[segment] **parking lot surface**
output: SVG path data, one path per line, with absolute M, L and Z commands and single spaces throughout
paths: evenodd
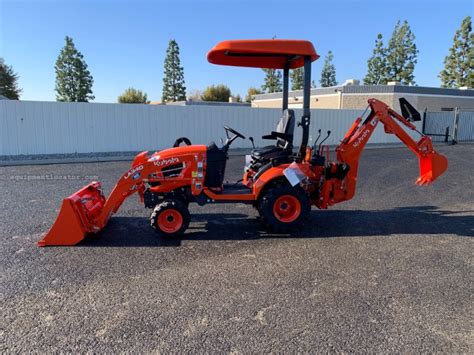
M 418 170 L 416 158 L 405 148 L 370 149 L 364 152 L 360 166 L 358 190 L 353 200 L 326 211 L 312 210 L 310 222 L 293 235 L 268 235 L 262 228 L 252 207 L 239 204 L 191 206 L 192 222 L 183 240 L 171 242 L 158 238 L 148 224 L 149 212 L 133 197 L 128 200 L 100 234 L 89 237 L 78 246 L 39 248 L 35 244 L 54 222 L 62 199 L 95 178 L 102 182 L 105 191 L 109 192 L 120 175 L 128 169 L 129 163 L 119 162 L 9 167 L 0 168 L 0 297 L 0 351 L 23 352 L 81 351 L 100 352 L 308 352 L 473 352 L 473 313 L 474 145 L 438 146 L 449 159 L 449 171 L 430 187 L 415 187 Z M 226 177 L 233 182 L 241 177 L 244 157 L 230 157 Z

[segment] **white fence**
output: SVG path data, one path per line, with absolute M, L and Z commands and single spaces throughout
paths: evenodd
M 195 144 L 206 144 L 213 140 L 218 142 L 220 137 L 224 137 L 223 125 L 227 125 L 239 131 L 247 137 L 254 136 L 256 146 L 269 145 L 270 141 L 261 140 L 261 136 L 274 130 L 281 113 L 279 109 L 258 109 L 246 107 L 135 105 L 117 104 L 38 102 L 0 100 L 0 156 L 19 155 L 88 153 L 107 152 L 119 152 L 163 149 L 172 145 L 176 138 L 186 136 Z M 361 110 L 339 110 L 319 109 L 312 110 L 311 137 L 315 139 L 318 128 L 333 131 L 327 144 L 338 144 L 357 116 L 361 114 Z M 383 133 L 383 127 L 379 126 L 369 143 L 387 143 L 398 142 L 397 137 Z M 238 140 L 233 143 L 234 148 L 251 148 L 249 140 Z M 295 145 L 299 144 L 302 129 L 295 126 Z M 295 110 L 298 122 L 301 115 L 301 110 Z

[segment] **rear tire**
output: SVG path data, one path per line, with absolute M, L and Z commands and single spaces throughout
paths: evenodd
M 182 202 L 178 200 L 166 199 L 155 207 L 150 217 L 150 225 L 159 235 L 169 238 L 175 238 L 182 235 L 188 227 L 190 222 L 190 214 L 186 205 Z
M 261 218 L 266 227 L 272 231 L 277 232 L 287 232 L 293 230 L 298 227 L 308 218 L 311 208 L 311 204 L 308 195 L 300 186 L 292 187 L 287 184 L 278 184 L 265 191 L 260 201 L 258 208 Z

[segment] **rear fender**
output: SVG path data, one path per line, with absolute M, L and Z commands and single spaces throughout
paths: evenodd
M 259 198 L 264 189 L 271 185 L 277 181 L 287 181 L 283 173 L 284 169 L 290 165 L 289 164 L 282 165 L 273 167 L 264 172 L 253 184 L 253 192 L 257 200 Z
M 276 182 L 280 182 L 289 183 L 284 174 L 284 170 L 290 166 L 290 164 L 283 164 L 269 169 L 262 174 L 253 184 L 253 192 L 256 197 L 256 200 L 258 200 L 262 194 L 267 188 L 271 186 Z M 298 167 L 303 171 L 305 175 L 311 179 L 314 174 L 311 169 L 311 165 L 304 163 L 297 163 Z

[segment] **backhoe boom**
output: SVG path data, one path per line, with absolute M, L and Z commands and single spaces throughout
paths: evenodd
M 366 119 L 362 122 L 362 117 L 357 118 L 345 136 L 340 145 L 336 149 L 338 164 L 346 164 L 349 168 L 348 172 L 344 179 L 330 179 L 325 181 L 321 189 L 320 198 L 316 205 L 321 208 L 325 208 L 336 203 L 349 200 L 355 195 L 358 167 L 360 156 L 372 134 L 380 121 L 384 126 L 385 133 L 396 135 L 419 159 L 420 175 L 416 182 L 419 186 L 429 184 L 442 174 L 447 168 L 447 159 L 442 155 L 435 152 L 433 148 L 431 138 L 423 135 L 417 143 L 397 122 L 398 121 L 411 130 L 418 132 L 415 125 L 399 114 L 384 103 L 376 99 L 368 100 L 370 111 Z

